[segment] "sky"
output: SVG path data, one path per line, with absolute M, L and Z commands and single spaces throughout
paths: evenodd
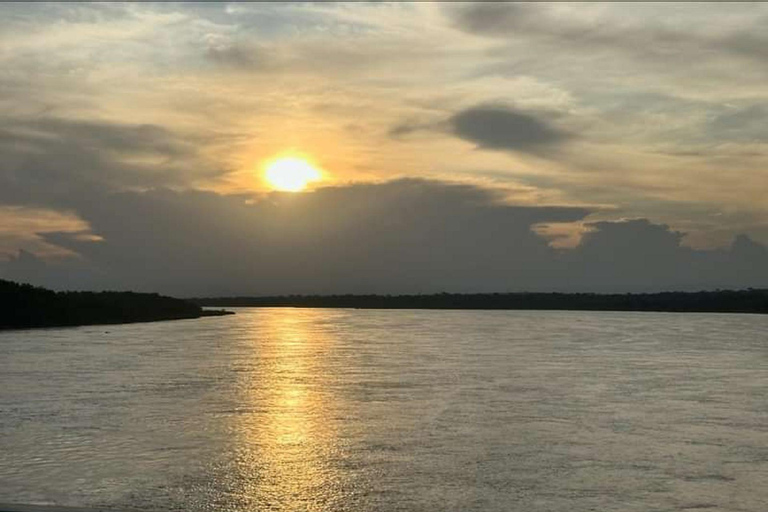
M 518 291 L 584 291 L 613 292 L 768 287 L 768 31 L 768 3 L 489 3 L 428 2 L 110 3 L 2 3 L 0 16 L 0 277 L 62 289 L 129 289 L 192 296 L 310 293 L 400 293 Z M 266 178 L 269 164 L 287 157 L 298 159 L 319 173 L 305 189 L 288 193 Z

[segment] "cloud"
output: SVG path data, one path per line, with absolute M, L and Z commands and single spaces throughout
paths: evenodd
M 669 230 L 669 226 L 661 224 L 653 224 L 645 218 L 625 221 L 587 223 L 587 227 L 592 229 L 584 234 L 580 245 L 577 250 L 569 254 L 571 264 L 587 272 L 581 276 L 605 287 L 609 282 L 621 283 L 626 287 L 636 289 L 663 283 L 674 288 L 689 288 L 696 285 L 692 280 L 695 276 L 691 275 L 687 268 L 694 253 L 692 249 L 680 245 L 685 234 Z
M 483 3 L 445 6 L 446 17 L 462 32 L 487 39 L 490 46 L 486 55 L 495 60 L 477 65 L 481 74 L 508 76 L 531 74 L 542 80 L 557 83 L 583 102 L 587 102 L 599 112 L 605 108 L 606 98 L 616 91 L 660 92 L 681 100 L 702 99 L 718 103 L 737 98 L 746 99 L 764 96 L 761 88 L 766 78 L 765 63 L 768 41 L 762 29 L 768 17 L 768 10 L 760 4 L 743 4 L 740 9 L 718 4 L 634 4 L 630 10 L 626 6 L 595 3 Z
M 589 213 L 581 208 L 537 207 L 513 207 L 502 204 L 498 193 L 469 186 L 417 180 L 403 180 L 383 184 L 325 188 L 310 194 L 293 195 L 276 193 L 256 203 L 246 204 L 244 197 L 216 195 L 212 193 L 159 191 L 117 194 L 84 204 L 79 211 L 104 242 L 79 242 L 61 234 L 56 242 L 79 253 L 117 277 L 115 281 L 146 289 L 162 288 L 180 294 L 219 293 L 267 293 L 364 291 L 395 292 L 399 290 L 420 291 L 442 286 L 465 288 L 508 285 L 510 277 L 525 278 L 529 268 L 551 251 L 544 240 L 531 231 L 531 224 L 548 221 L 557 222 L 579 220 Z
M 261 45 L 233 41 L 228 37 L 216 34 L 209 34 L 206 38 L 206 57 L 216 64 L 225 68 L 243 71 L 257 71 L 273 69 L 277 66 L 276 48 L 269 49 Z
M 666 6 L 637 6 L 632 16 L 628 16 L 626 10 L 609 6 L 577 4 L 571 6 L 541 5 L 523 3 L 479 2 L 474 4 L 446 7 L 447 13 L 457 27 L 472 34 L 498 38 L 535 37 L 544 42 L 617 50 L 631 53 L 639 57 L 683 59 L 692 52 L 705 56 L 713 51 L 764 61 L 768 55 L 766 48 L 768 40 L 758 28 L 768 17 L 768 12 L 759 6 L 746 6 L 737 13 L 725 6 L 708 5 Z M 714 31 L 711 24 L 713 18 L 719 18 L 720 22 Z
M 17 255 L 13 256 L 0 264 L 0 277 L 21 282 L 26 282 L 37 283 L 46 281 L 45 273 L 47 272 L 48 266 L 40 259 L 32 253 L 20 248 Z
M 561 270 L 564 282 L 576 282 L 578 289 L 609 292 L 679 290 L 693 290 L 725 288 L 768 287 L 768 254 L 765 247 L 744 235 L 737 237 L 729 248 L 710 250 L 697 250 L 681 245 L 684 233 L 671 230 L 668 225 L 651 223 L 646 218 L 622 221 L 586 223 L 593 230 L 584 235 L 580 245 L 575 249 L 564 253 Z
M 449 11 L 458 27 L 469 32 L 484 35 L 509 35 L 517 28 L 526 26 L 526 20 L 530 20 L 531 9 L 524 4 L 516 3 L 484 2 L 457 8 L 453 6 L 449 7 Z
M 0 118 L 0 150 L 4 153 L 0 164 L 0 203 L 23 205 L 62 205 L 70 201 L 69 196 L 95 192 L 91 189 L 118 189 L 126 187 L 145 187 L 186 184 L 201 177 L 218 175 L 220 170 L 204 167 L 193 138 L 189 140 L 161 126 L 150 124 L 134 124 L 41 117 L 37 118 Z M 191 170 L 203 168 L 203 172 Z
M 479 148 L 509 151 L 534 152 L 546 147 L 550 148 L 564 141 L 568 138 L 567 134 L 549 125 L 546 121 L 529 113 L 520 112 L 504 106 L 478 106 L 464 110 L 456 114 L 449 119 L 449 124 L 454 134 L 461 138 L 478 144 Z
M 445 123 L 441 120 L 435 121 L 431 121 L 415 119 L 406 119 L 392 126 L 387 132 L 388 136 L 393 139 L 401 139 L 419 132 L 439 132 L 443 131 Z
M 157 190 L 92 196 L 76 210 L 102 241 L 85 241 L 64 233 L 45 234 L 45 240 L 79 253 L 101 274 L 103 286 L 163 291 L 183 295 L 239 293 L 360 292 L 428 291 L 434 289 L 490 289 L 513 286 L 518 279 L 533 285 L 530 277 L 541 271 L 552 250 L 530 227 L 540 222 L 568 222 L 582 219 L 588 212 L 582 208 L 506 206 L 499 192 L 463 185 L 417 180 L 401 180 L 387 183 L 331 187 L 300 195 L 275 193 L 248 205 L 246 196 L 226 196 L 208 192 Z
M 93 195 L 76 210 L 90 226 L 93 236 L 87 239 L 74 233 L 43 233 L 44 241 L 82 255 L 66 264 L 48 264 L 44 272 L 26 256 L 25 272 L 36 272 L 36 283 L 57 287 L 67 286 L 151 290 L 182 296 L 311 293 L 403 293 L 550 290 L 577 291 L 628 291 L 768 285 L 768 260 L 764 246 L 740 236 L 728 250 L 698 251 L 680 245 L 682 234 L 646 220 L 591 223 L 579 246 L 565 250 L 553 248 L 534 228 L 545 223 L 581 223 L 590 211 L 582 208 L 549 206 L 536 207 L 509 205 L 501 192 L 462 184 L 409 179 L 381 183 L 328 187 L 306 194 L 273 193 L 254 201 L 245 196 L 163 189 Z
M 45 243 L 42 239 L 40 233 L 51 232 L 69 232 L 81 237 L 86 236 L 89 228 L 87 224 L 78 217 L 70 212 L 46 209 L 6 206 L 0 205 L 0 255 L 0 259 L 21 249 L 33 252 L 39 256 L 50 257 L 63 256 L 61 248 Z
M 405 121 L 394 126 L 388 131 L 388 135 L 393 138 L 398 138 L 412 134 L 421 130 L 429 128 L 429 126 L 420 123 L 409 121 Z
M 707 127 L 707 131 L 716 141 L 731 141 L 749 143 L 763 143 L 768 141 L 768 108 L 763 104 L 754 104 L 739 108 L 732 108 L 719 114 L 710 121 Z

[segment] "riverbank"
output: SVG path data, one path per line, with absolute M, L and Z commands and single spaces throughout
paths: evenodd
M 457 294 L 449 293 L 414 295 L 300 295 L 282 296 L 194 298 L 188 300 L 201 306 L 218 307 L 299 307 L 322 308 L 395 309 L 456 309 L 479 310 L 548 310 L 680 312 L 731 313 L 768 313 L 768 290 L 756 289 L 740 290 L 723 290 L 692 292 L 633 293 L 619 294 L 577 293 L 501 293 Z
M 0 329 L 16 329 L 46 327 L 60 327 L 90 325 L 101 325 L 187 319 L 234 314 L 233 312 L 221 310 L 205 310 L 200 306 L 185 300 L 164 296 L 154 293 L 118 292 L 58 292 L 30 285 L 0 280 Z

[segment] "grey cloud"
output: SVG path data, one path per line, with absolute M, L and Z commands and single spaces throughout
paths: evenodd
M 439 125 L 435 123 L 415 121 L 416 120 L 406 120 L 394 126 L 387 132 L 388 136 L 395 139 L 404 137 L 420 131 L 430 131 L 439 128 Z
M 533 37 L 543 42 L 560 45 L 590 47 L 595 49 L 618 50 L 643 58 L 684 61 L 694 54 L 704 57 L 711 57 L 712 50 L 762 61 L 768 58 L 768 40 L 761 30 L 760 20 L 766 20 L 766 11 L 756 10 L 752 20 L 752 27 L 743 26 L 726 33 L 719 31 L 702 32 L 690 21 L 682 28 L 675 28 L 672 24 L 652 23 L 637 24 L 622 22 L 628 18 L 592 17 L 588 22 L 566 18 L 555 14 L 545 5 L 530 3 L 478 2 L 473 4 L 447 7 L 448 15 L 460 29 L 473 34 L 498 38 Z M 706 9 L 710 6 L 686 5 L 693 10 Z M 709 18 L 717 18 L 718 12 L 712 11 Z M 741 5 L 742 8 L 760 9 L 758 7 Z
M 714 139 L 722 141 L 753 142 L 768 142 L 768 107 L 762 103 L 737 109 L 731 109 L 716 116 L 708 124 L 707 131 Z
M 415 132 L 420 130 L 422 126 L 415 124 L 406 123 L 402 123 L 393 127 L 388 131 L 388 135 L 393 138 L 398 138 Z
M 764 31 L 759 35 L 742 32 L 732 34 L 715 41 L 716 45 L 734 54 L 761 61 L 768 59 L 768 39 Z
M 0 277 L 2 277 L 20 282 L 28 282 L 37 283 L 46 281 L 46 277 L 47 268 L 46 264 L 32 253 L 21 248 L 16 256 L 5 262 L 0 263 Z
M 634 289 L 653 288 L 663 283 L 676 289 L 695 287 L 695 276 L 691 274 L 687 267 L 694 251 L 680 245 L 683 237 L 682 233 L 670 231 L 669 226 L 654 224 L 645 219 L 617 222 L 600 222 L 586 224 L 594 231 L 584 234 L 580 248 L 569 255 L 574 266 L 588 270 L 594 280 L 602 286 L 609 286 L 612 281 Z
M 276 67 L 277 63 L 274 55 L 270 55 L 266 49 L 253 44 L 241 44 L 211 41 L 206 50 L 206 57 L 216 64 L 223 67 L 240 71 L 256 71 L 272 69 Z
M 484 35 L 509 35 L 513 31 L 526 26 L 525 22 L 531 19 L 532 10 L 527 4 L 499 2 L 479 2 L 471 5 L 458 7 L 454 6 L 449 7 L 452 16 L 459 27 L 469 32 Z
M 182 296 L 205 295 L 307 293 L 393 293 L 549 290 L 580 291 L 626 291 L 768 286 L 768 254 L 765 247 L 746 237 L 738 237 L 730 248 L 714 251 L 698 251 L 680 245 L 682 234 L 645 220 L 594 223 L 579 247 L 571 250 L 555 250 L 531 229 L 539 223 L 582 221 L 590 212 L 582 208 L 510 206 L 498 192 L 472 186 L 412 179 L 384 183 L 329 187 L 305 194 L 274 193 L 252 203 L 244 196 L 225 196 L 208 192 L 159 190 L 93 195 L 77 209 L 102 241 L 91 241 L 65 233 L 42 234 L 47 241 L 80 253 L 83 259 L 55 272 L 54 266 L 38 273 L 38 284 L 66 287 L 77 274 L 80 286 L 154 290 Z
M 47 117 L 32 119 L 0 119 L 0 149 L 4 153 L 0 166 L 0 204 L 48 204 L 63 200 L 69 195 L 94 189 L 106 189 L 137 186 L 141 187 L 180 184 L 184 184 L 189 180 L 219 173 L 214 168 L 195 173 L 190 169 L 199 169 L 200 161 L 197 149 L 193 143 L 162 127 L 150 124 L 138 125 L 64 119 Z
M 590 212 L 578 207 L 508 207 L 498 193 L 469 186 L 417 180 L 403 180 L 383 184 L 325 188 L 309 194 L 275 194 L 249 205 L 245 197 L 164 190 L 92 196 L 76 210 L 103 242 L 84 241 L 63 233 L 45 234 L 45 240 L 78 252 L 104 277 L 101 282 L 112 287 L 157 290 L 183 295 L 234 293 L 367 292 L 424 291 L 447 288 L 469 290 L 514 287 L 519 283 L 535 284 L 534 276 L 547 272 L 547 262 L 551 262 L 552 248 L 530 229 L 534 223 L 578 221 Z
M 169 130 L 153 124 L 123 124 L 50 118 L 39 118 L 26 121 L 18 121 L 13 125 L 20 129 L 29 139 L 50 140 L 57 138 L 65 142 L 73 142 L 82 147 L 110 151 L 121 154 L 152 153 L 172 157 L 193 153 L 191 145 L 181 140 Z
M 737 236 L 729 248 L 713 250 L 696 250 L 680 245 L 685 233 L 672 231 L 667 225 L 650 223 L 646 218 L 626 221 L 602 222 L 587 224 L 594 230 L 584 236 L 580 246 L 574 250 L 564 253 L 563 265 L 560 269 L 563 281 L 574 283 L 578 289 L 608 292 L 682 290 L 695 290 L 725 288 L 768 287 L 768 253 L 765 247 L 744 235 Z
M 454 134 L 463 139 L 476 143 L 481 148 L 498 150 L 532 152 L 545 148 L 550 148 L 566 140 L 568 135 L 554 127 L 544 120 L 529 113 L 521 112 L 506 107 L 489 105 L 470 108 L 456 114 L 449 119 L 449 125 Z
M 61 3 L 20 2 L 3 4 L 3 15 L 0 19 L 0 29 L 10 26 L 22 26 L 27 29 L 36 27 L 44 23 L 78 22 L 102 22 L 123 19 L 126 15 L 130 15 L 130 9 L 126 5 L 118 3 L 91 3 L 87 4 L 69 3 Z
M 660 46 L 685 42 L 690 38 L 687 34 L 656 26 L 622 26 L 599 19 L 587 23 L 554 15 L 544 6 L 533 3 L 479 2 L 467 6 L 463 6 L 452 10 L 453 19 L 458 27 L 468 32 L 480 35 L 508 38 L 524 35 L 539 37 L 543 40 L 560 43 L 566 40 L 571 44 L 613 47 L 638 51 L 649 51 L 648 47 L 634 47 L 637 42 L 656 43 Z

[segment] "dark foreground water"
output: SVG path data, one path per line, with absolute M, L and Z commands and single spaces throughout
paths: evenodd
M 743 315 L 492 311 L 404 311 L 281 309 L 239 309 L 237 316 L 147 324 L 0 332 L 0 501 L 155 510 L 202 511 L 658 511 L 689 510 L 768 511 L 768 317 Z

